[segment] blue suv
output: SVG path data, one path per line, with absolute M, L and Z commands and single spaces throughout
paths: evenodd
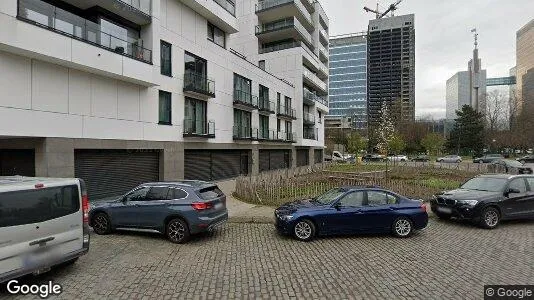
M 228 214 L 226 206 L 226 196 L 215 184 L 202 181 L 181 181 L 179 182 L 159 182 L 142 184 L 118 199 L 110 201 L 97 203 L 91 207 L 89 218 L 90 224 L 96 234 L 107 234 L 115 230 L 130 230 L 159 232 L 166 235 L 169 240 L 174 243 L 185 243 L 192 234 L 209 231 L 226 222 L 228 218 Z

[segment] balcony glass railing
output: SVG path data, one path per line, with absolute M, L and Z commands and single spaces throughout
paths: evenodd
M 184 119 L 184 123 L 183 134 L 185 136 L 202 136 L 215 137 L 215 122 L 211 121 L 199 120 L 188 119 Z
M 18 18 L 38 25 L 61 33 L 77 39 L 106 49 L 144 62 L 152 63 L 152 51 L 141 47 L 138 40 L 125 38 L 119 38 L 104 32 L 99 24 L 90 21 L 42 1 L 38 0 L 19 0 L 18 4 Z
M 234 90 L 234 103 L 243 104 L 254 107 L 258 107 L 258 96 L 250 94 L 250 93 L 243 91 L 238 90 Z
M 286 116 L 292 118 L 296 119 L 296 111 L 290 107 L 287 107 L 283 105 L 279 105 L 278 108 L 278 115 Z
M 215 2 L 225 9 L 227 11 L 234 16 L 235 16 L 235 4 L 233 1 L 227 0 L 214 0 L 214 2 Z
M 292 2 L 294 2 L 294 0 L 265 0 L 261 1 L 261 0 L 256 5 L 256 12 L 263 10 L 280 5 Z
M 295 138 L 295 133 L 280 131 L 278 132 L 277 133 L 277 140 L 289 142 L 293 142 L 295 141 L 294 136 Z
M 315 124 L 315 115 L 314 115 L 310 113 L 304 113 L 303 115 L 303 119 L 305 123 L 311 123 Z
M 186 72 L 184 78 L 184 91 L 188 91 L 200 93 L 211 96 L 215 97 L 215 82 L 202 75 L 191 72 Z
M 256 26 L 255 29 L 256 29 L 255 33 L 257 34 L 284 29 L 292 27 L 294 27 L 295 21 L 294 17 L 284 19 L 273 22 L 261 24 Z
M 316 128 L 304 128 L 303 131 L 303 138 L 305 139 L 314 140 L 318 140 L 318 129 Z
M 293 48 L 302 46 L 300 41 L 291 41 L 293 42 L 282 43 L 274 45 L 263 47 L 259 49 L 259 53 L 261 54 L 266 53 L 283 50 Z
M 118 0 L 129 5 L 135 8 L 148 15 L 151 15 L 151 0 Z
M 326 106 L 328 106 L 328 102 L 326 97 L 324 96 L 319 96 L 312 92 L 306 89 L 304 89 L 303 92 L 303 97 L 308 100 L 318 102 Z
M 313 72 L 306 68 L 304 68 L 303 73 L 304 77 L 305 77 L 313 83 L 322 90 L 325 91 L 326 91 L 327 87 L 327 84 L 323 81 L 317 77 L 317 75 L 313 73 Z
M 264 129 L 260 129 L 259 132 L 258 139 L 261 140 L 275 140 L 277 139 L 276 132 L 273 130 Z
M 259 110 L 263 111 L 272 112 L 274 113 L 276 108 L 275 103 L 266 99 L 263 99 L 259 98 Z
M 248 126 L 242 126 L 234 125 L 233 128 L 233 138 L 236 139 L 254 139 L 252 140 L 258 139 L 259 130 L 257 128 L 253 128 Z

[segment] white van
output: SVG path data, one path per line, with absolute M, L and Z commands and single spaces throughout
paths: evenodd
M 59 264 L 75 262 L 77 258 L 87 253 L 89 248 L 89 239 L 88 218 L 89 204 L 85 184 L 81 179 L 41 178 L 13 176 L 11 177 L 0 177 L 0 283 L 28 274 L 40 274 Z

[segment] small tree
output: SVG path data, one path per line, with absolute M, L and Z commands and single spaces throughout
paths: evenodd
M 421 142 L 421 146 L 425 148 L 430 154 L 433 154 L 438 155 L 438 153 L 444 146 L 446 141 L 445 140 L 440 134 L 434 133 L 429 133 L 423 138 Z
M 391 138 L 389 141 L 388 145 L 388 149 L 393 153 L 398 154 L 404 150 L 406 146 L 406 143 L 401 135 L 397 133 L 395 133 Z
M 363 137 L 358 133 L 356 132 L 351 132 L 347 137 L 347 151 L 350 153 L 355 153 L 357 157 L 359 152 L 367 147 L 367 144 Z

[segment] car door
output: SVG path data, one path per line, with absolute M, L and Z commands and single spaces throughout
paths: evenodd
M 127 194 L 123 197 L 121 202 L 111 208 L 110 209 L 110 216 L 115 227 L 137 227 L 139 224 L 138 219 L 139 207 L 139 203 L 140 203 L 146 200 L 146 196 L 150 189 L 150 187 L 142 186 L 133 190 Z
M 505 191 L 509 189 L 516 189 L 520 193 L 505 193 L 504 198 L 501 202 L 501 208 L 505 218 L 516 218 L 526 216 L 528 213 L 528 200 L 530 197 L 525 178 L 515 178 L 510 181 Z
M 366 202 L 362 210 L 363 215 L 361 219 L 365 222 L 364 226 L 364 230 L 371 232 L 379 232 L 390 228 L 395 218 L 395 211 L 397 200 L 395 196 L 385 191 L 379 190 L 368 190 L 367 193 Z
M 170 189 L 166 186 L 152 186 L 148 192 L 146 196 L 144 201 L 137 201 L 138 226 L 141 228 L 152 228 L 161 227 L 162 221 L 165 217 L 162 217 L 167 209 L 169 201 L 169 191 Z
M 335 214 L 330 214 L 326 224 L 330 224 L 327 229 L 332 232 L 345 234 L 359 232 L 363 226 L 362 211 L 361 212 L 364 202 L 364 191 L 353 191 L 355 192 L 350 192 L 345 195 L 334 205 L 337 210 Z
M 528 190 L 527 195 L 528 195 L 526 200 L 524 203 L 524 207 L 526 211 L 525 213 L 529 215 L 534 217 L 534 178 L 532 177 L 527 177 L 526 180 L 528 185 L 527 188 Z

